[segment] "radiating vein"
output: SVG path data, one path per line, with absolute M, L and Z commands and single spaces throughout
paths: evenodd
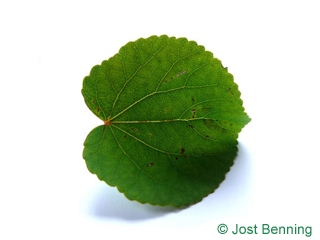
M 117 102 L 120 95 L 129 81 L 134 78 L 141 68 L 147 65 L 160 51 L 163 47 L 167 45 L 168 44 L 165 44 L 157 50 L 151 58 L 142 65 L 140 65 L 133 75 L 126 81 L 122 88 L 117 95 L 112 107 L 111 114 L 110 112 L 109 120 L 111 120 L 117 117 L 127 110 L 132 106 L 133 106 L 144 99 L 153 95 L 157 93 L 163 81 L 176 64 L 180 61 L 196 54 L 198 54 L 198 52 L 194 52 L 187 55 L 181 58 L 178 57 L 176 61 L 172 63 L 172 64 L 161 79 L 154 92 L 151 93 L 140 99 L 116 115 L 117 116 L 111 117 L 111 116 L 116 103 Z M 193 72 L 193 73 L 200 69 L 207 64 L 203 64 Z M 182 87 L 186 87 L 186 83 L 188 82 L 185 82 L 185 85 Z M 164 93 L 165 91 L 161 91 L 161 93 Z M 178 54 L 179 52 L 179 50 L 180 46 L 178 49 Z M 171 90 L 166 91 L 168 92 Z
M 143 141 L 142 140 L 127 132 L 121 128 L 115 125 L 111 125 L 114 127 L 126 134 L 138 141 L 151 148 L 159 152 L 167 154 L 175 155 L 179 156 L 183 156 L 183 155 L 179 153 L 167 152 L 152 146 Z
M 138 169 L 145 174 L 155 181 L 158 182 L 158 181 L 149 174 L 142 169 L 140 167 L 132 158 L 123 148 L 117 138 L 111 126 L 109 126 L 112 133 L 119 147 L 122 151 L 132 162 L 137 168 Z
M 138 68 L 127 81 L 126 81 L 121 89 L 117 95 L 113 104 L 112 109 L 114 109 L 115 105 L 118 100 L 119 97 L 130 80 L 134 78 L 134 76 L 138 73 L 141 68 L 149 63 L 163 47 L 167 45 L 168 44 L 165 44 L 159 48 L 154 54 L 151 58 L 142 65 L 141 64 Z M 112 114 L 112 110 L 109 117 L 110 120 Z
M 204 101 L 198 102 L 195 104 L 194 104 L 186 109 L 180 116 L 179 119 L 181 119 L 184 114 L 189 110 L 197 106 L 198 105 L 209 102 L 220 101 L 228 101 L 231 99 L 218 98 L 216 99 L 211 99 Z
M 216 86 L 214 83 L 213 85 L 195 86 L 184 86 L 173 89 L 165 90 L 163 91 L 153 92 L 143 97 L 136 101 L 120 112 L 116 115 L 111 118 L 110 121 L 118 117 L 125 112 L 131 108 L 138 103 L 156 94 L 162 94 L 174 91 L 182 90 L 188 88 L 192 89 L 197 88 L 204 88 L 209 87 Z M 226 99 L 229 100 L 231 99 Z

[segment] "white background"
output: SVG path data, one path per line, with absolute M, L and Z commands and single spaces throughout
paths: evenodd
M 305 235 L 261 235 L 261 223 L 273 226 L 312 226 L 312 239 L 319 239 L 319 216 L 320 212 L 319 181 L 319 123 L 320 39 L 319 34 L 320 18 L 318 1 L 164 1 L 66 1 L 1 1 L 0 6 L 0 97 L 1 111 L 0 138 L 1 142 L 0 169 L 0 239 L 219 239 L 306 239 Z M 241 132 L 239 140 L 239 154 L 226 179 L 215 192 L 198 204 L 182 209 L 155 207 L 129 201 L 115 188 L 110 187 L 88 171 L 82 157 L 83 143 L 90 130 L 102 123 L 86 106 L 81 95 L 82 81 L 93 66 L 117 53 L 120 47 L 139 38 L 163 34 L 195 40 L 220 59 L 233 75 L 239 86 L 246 111 L 253 120 Z M 257 224 L 258 235 L 232 235 L 236 224 L 247 226 Z M 229 232 L 222 236 L 216 231 L 220 222 L 229 225 Z

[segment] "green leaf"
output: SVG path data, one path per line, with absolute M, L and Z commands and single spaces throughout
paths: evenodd
M 177 38 L 164 36 L 154 36 L 127 43 L 116 55 L 92 68 L 90 75 L 84 78 L 82 93 L 88 108 L 105 123 L 92 130 L 85 141 L 83 155 L 89 170 L 111 186 L 115 186 L 129 199 L 160 206 L 171 205 L 178 207 L 198 202 L 215 190 L 224 179 L 232 164 L 237 152 L 237 138 L 240 131 L 251 120 L 244 111 L 237 84 L 233 82 L 233 77 L 212 54 L 196 43 L 185 38 Z

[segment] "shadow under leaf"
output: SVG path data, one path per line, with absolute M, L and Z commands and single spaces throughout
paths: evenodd
M 130 201 L 121 193 L 114 187 L 109 186 L 103 182 L 101 182 L 98 187 L 92 195 L 91 198 L 89 210 L 89 214 L 97 218 L 101 218 L 105 219 L 112 218 L 129 221 L 141 221 L 164 216 L 168 214 L 177 213 L 187 208 L 186 207 L 178 208 L 171 206 L 167 206 L 163 207 L 159 206 L 153 206 L 149 204 L 142 204 L 136 201 Z
M 142 204 L 136 201 L 130 201 L 121 193 L 115 187 L 111 187 L 102 181 L 101 181 L 97 187 L 90 195 L 89 206 L 89 215 L 90 215 L 96 218 L 105 219 L 115 219 L 127 221 L 141 221 L 163 217 L 170 214 L 178 213 L 190 207 L 191 206 L 186 207 L 176 208 L 172 206 L 167 206 L 163 207 L 159 206 L 153 206 L 149 204 Z M 244 183 L 250 185 L 252 166 L 250 158 L 250 154 L 248 154 L 245 146 L 239 142 L 238 147 L 239 151 L 237 157 L 234 159 L 235 163 L 231 168 L 227 175 L 227 179 L 223 181 L 219 189 L 219 194 L 214 197 L 210 195 L 204 199 L 206 200 L 197 204 L 202 204 L 209 205 L 204 208 L 215 213 L 217 209 L 215 206 L 219 205 L 219 209 L 224 205 L 228 206 L 228 204 L 223 204 L 226 198 L 229 199 L 242 198 L 247 199 L 244 195 L 248 194 L 242 190 L 250 186 L 243 186 Z

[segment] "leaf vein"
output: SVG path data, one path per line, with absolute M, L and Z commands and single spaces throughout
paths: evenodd
M 137 168 L 139 170 L 155 181 L 158 182 L 160 181 L 158 181 L 149 174 L 142 169 L 141 168 L 132 158 L 123 148 L 118 140 L 118 139 L 115 134 L 114 131 L 113 131 L 111 126 L 109 126 L 112 133 L 119 147 L 122 151 L 132 162 Z M 115 127 L 119 129 L 121 128 Z
M 111 125 L 114 127 L 126 134 L 138 141 L 151 148 L 159 152 L 163 152 L 162 153 L 175 155 L 182 156 L 182 154 L 176 153 L 167 152 L 154 147 L 150 145 L 138 138 L 131 134 L 127 132 L 121 128 L 115 125 Z
M 117 95 L 112 107 L 112 108 L 109 118 L 110 119 L 114 108 L 117 101 L 118 101 L 119 97 L 123 91 L 130 80 L 134 78 L 134 77 L 140 70 L 140 69 L 150 62 L 156 55 L 158 53 L 159 53 L 162 48 L 168 44 L 164 44 L 163 46 L 159 48 L 157 52 L 155 52 L 153 56 L 144 64 L 139 66 L 137 70 L 132 74 L 130 78 L 128 78 L 121 89 Z

